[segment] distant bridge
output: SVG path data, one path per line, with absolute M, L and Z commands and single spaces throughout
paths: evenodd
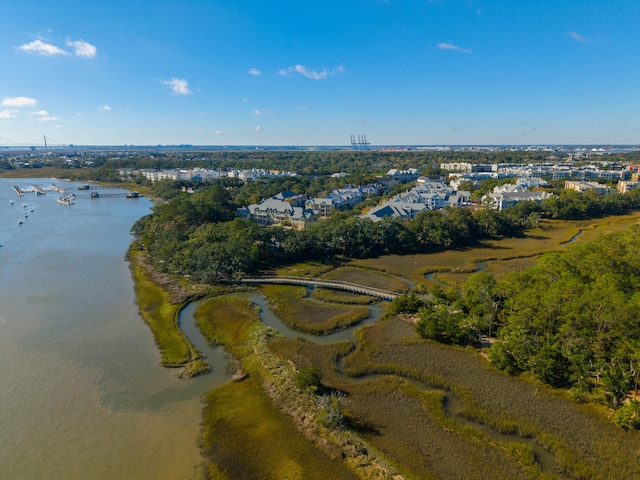
M 323 280 L 311 278 L 299 277 L 271 276 L 262 276 L 260 277 L 245 277 L 240 280 L 241 283 L 262 284 L 282 284 L 299 285 L 328 288 L 342 290 L 382 298 L 390 301 L 402 294 L 385 290 L 347 282 L 332 280 Z

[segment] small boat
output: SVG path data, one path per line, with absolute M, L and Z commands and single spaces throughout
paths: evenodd
M 17 222 L 18 224 L 22 224 L 23 223 L 22 219 L 19 219 Z
M 73 203 L 72 199 L 76 196 L 74 195 L 69 195 L 65 196 L 61 196 L 57 201 L 59 203 L 66 205 L 72 205 Z
M 9 200 L 9 204 L 12 205 L 14 204 L 13 200 Z

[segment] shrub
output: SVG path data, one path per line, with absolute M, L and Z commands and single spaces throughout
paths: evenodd
M 624 428 L 628 430 L 640 430 L 640 401 L 634 399 L 614 412 L 613 421 L 616 426 Z
M 318 367 L 314 366 L 308 366 L 300 369 L 297 374 L 295 379 L 295 383 L 297 387 L 301 390 L 305 390 L 309 389 L 315 391 L 320 387 L 320 383 L 322 376 L 322 372 Z

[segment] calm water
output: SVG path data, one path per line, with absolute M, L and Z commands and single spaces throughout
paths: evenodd
M 47 179 L 14 180 L 16 185 L 28 190 L 34 183 L 45 188 L 57 184 L 78 195 L 73 206 L 58 204 L 59 193 L 15 195 L 11 179 L 0 179 L 0 397 L 0 479 L 190 479 L 201 460 L 196 444 L 201 411 L 200 396 L 218 381 L 214 375 L 189 380 L 177 378 L 177 371 L 159 367 L 159 355 L 150 332 L 137 313 L 133 285 L 124 255 L 131 240 L 129 229 L 138 218 L 148 213 L 151 205 L 148 199 L 104 198 L 90 200 L 88 191 L 77 191 L 78 183 Z
M 91 199 L 89 191 L 78 191 L 78 182 L 42 179 L 0 179 L 0 366 L 0 480 L 43 479 L 131 479 L 178 480 L 195 478 L 202 460 L 197 447 L 202 394 L 230 378 L 225 372 L 226 361 L 220 347 L 209 348 L 195 326 L 192 315 L 198 302 L 188 305 L 179 316 L 182 328 L 197 348 L 204 352 L 214 371 L 197 379 L 179 379 L 179 370 L 163 369 L 150 331 L 138 314 L 132 279 L 124 255 L 132 238 L 128 233 L 135 220 L 150 212 L 151 202 L 146 199 L 107 198 Z M 324 343 L 353 339 L 353 329 L 322 337 L 304 335 L 290 330 L 269 312 L 265 299 L 256 293 L 248 297 L 262 308 L 262 321 L 287 335 Z M 77 195 L 72 206 L 58 203 L 59 193 L 49 189 L 56 184 Z M 14 184 L 27 191 L 38 185 L 48 190 L 46 196 L 28 192 L 20 198 L 14 191 Z M 364 324 L 377 320 L 381 308 L 374 304 L 371 317 Z M 101 193 L 124 193 L 124 190 L 102 190 Z

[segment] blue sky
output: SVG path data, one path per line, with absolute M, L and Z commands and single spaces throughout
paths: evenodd
M 457 0 L 229 1 L 128 1 L 0 0 L 0 143 L 30 143 L 46 134 L 54 143 L 73 144 L 312 145 L 347 145 L 351 134 L 365 134 L 372 145 L 511 144 L 640 144 L 640 3 L 636 0 Z

